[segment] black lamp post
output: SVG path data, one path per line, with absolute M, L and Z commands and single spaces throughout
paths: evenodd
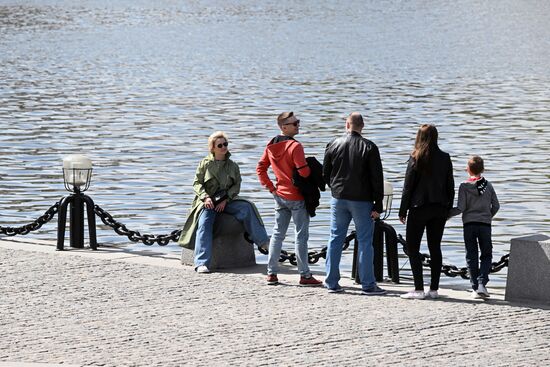
M 90 246 L 93 250 L 97 250 L 96 228 L 95 221 L 94 204 L 91 198 L 82 193 L 89 188 L 92 172 L 92 161 L 83 155 L 70 155 L 63 159 L 63 172 L 65 188 L 72 194 L 62 199 L 59 210 L 58 219 L 58 227 L 57 250 L 63 250 L 66 224 L 67 209 L 70 203 L 70 246 L 74 248 L 84 248 L 84 203 L 87 207 L 87 214 L 89 234 Z

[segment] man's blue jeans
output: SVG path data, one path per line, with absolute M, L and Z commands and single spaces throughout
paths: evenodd
M 264 226 L 259 220 L 254 209 L 250 203 L 242 200 L 237 200 L 226 203 L 224 213 L 233 215 L 238 221 L 242 223 L 246 231 L 254 243 L 261 245 L 268 242 L 269 238 Z M 194 260 L 195 268 L 202 265 L 209 266 L 212 254 L 213 226 L 217 214 L 216 210 L 204 208 L 199 217 L 195 243 Z
M 338 283 L 340 279 L 340 274 L 339 267 L 344 243 L 351 220 L 353 219 L 355 225 L 358 244 L 358 272 L 362 287 L 365 290 L 373 288 L 376 284 L 373 266 L 373 258 L 374 252 L 372 244 L 374 228 L 374 224 L 371 214 L 373 207 L 373 203 L 366 201 L 357 201 L 331 198 L 331 232 L 327 250 L 325 284 L 330 289 L 336 289 L 340 287 Z
M 472 289 L 477 290 L 479 284 L 486 285 L 489 280 L 489 275 L 492 264 L 492 251 L 491 228 L 491 224 L 477 223 L 465 223 L 463 229 L 465 246 L 466 248 L 466 260 L 470 276 L 470 282 L 472 286 Z M 478 244 L 480 252 L 479 261 L 478 260 Z
M 308 264 L 308 250 L 309 228 L 310 218 L 303 200 L 287 200 L 274 194 L 275 205 L 276 203 L 275 224 L 269 247 L 267 274 L 277 274 L 282 245 L 286 235 L 291 217 L 295 226 L 295 250 L 298 270 L 301 276 L 309 277 L 311 274 Z

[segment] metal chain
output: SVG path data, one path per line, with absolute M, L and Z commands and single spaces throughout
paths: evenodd
M 327 245 L 319 251 L 310 251 L 308 254 L 308 263 L 313 264 L 317 263 L 321 258 L 326 259 L 327 253 Z M 279 262 L 283 262 L 288 260 L 292 265 L 297 265 L 297 258 L 295 253 L 282 250 L 280 257 Z M 352 231 L 346 238 L 344 242 L 343 249 L 344 250 L 348 249 L 350 243 L 355 237 L 355 231 Z
M 459 276 L 464 279 L 470 279 L 468 268 L 466 267 L 459 268 L 455 265 L 443 264 L 442 267 L 442 273 L 450 277 L 455 277 Z M 491 266 L 490 273 L 494 273 L 499 271 L 508 266 L 509 260 L 509 254 L 507 254 L 502 256 L 498 262 L 493 262 Z M 431 267 L 431 259 L 428 254 L 420 253 L 421 257 L 423 266 L 427 267 Z M 398 241 L 403 247 L 405 254 L 408 255 L 408 249 L 407 244 L 402 235 L 398 235 Z
M 18 227 L 4 227 L 0 226 L 0 234 L 7 235 L 7 236 L 24 235 L 37 230 L 52 219 L 59 210 L 60 201 L 59 201 L 53 205 L 41 216 L 31 223 Z
M 181 230 L 174 230 L 168 235 L 160 235 L 142 234 L 137 231 L 130 230 L 123 224 L 115 220 L 108 212 L 96 205 L 94 205 L 94 211 L 104 224 L 112 228 L 117 234 L 127 236 L 132 242 L 141 242 L 146 245 L 150 246 L 156 243 L 161 246 L 165 246 L 171 241 L 177 242 L 181 234 Z M 24 235 L 37 230 L 50 221 L 57 213 L 61 202 L 56 202 L 41 216 L 31 223 L 18 227 L 6 227 L 0 226 L 0 234 L 9 236 Z M 449 277 L 455 277 L 459 276 L 465 279 L 469 279 L 469 273 L 467 267 L 458 268 L 457 266 L 448 264 L 442 264 L 442 272 Z M 315 264 L 322 258 L 326 259 L 327 253 L 327 247 L 325 246 L 319 251 L 310 251 L 308 254 L 308 264 Z M 502 256 L 498 262 L 493 262 L 489 273 L 494 273 L 499 271 L 508 266 L 509 260 L 509 253 Z M 297 265 L 297 258 L 295 253 L 283 250 L 282 249 L 279 262 L 289 261 L 293 265 Z M 428 254 L 420 253 L 423 266 L 427 267 L 431 267 L 431 259 Z M 355 231 L 353 231 L 346 238 L 342 249 L 345 250 L 349 247 L 350 243 L 355 237 Z M 403 247 L 404 252 L 408 255 L 407 244 L 401 235 L 398 235 L 398 241 Z M 248 234 L 245 232 L 245 238 L 248 242 L 253 243 Z M 261 248 L 259 252 L 266 253 Z
M 127 236 L 132 242 L 141 242 L 146 245 L 150 246 L 156 243 L 161 246 L 165 246 L 171 241 L 177 242 L 181 235 L 182 230 L 174 230 L 168 235 L 159 235 L 157 236 L 149 234 L 142 234 L 137 231 L 130 230 L 123 224 L 117 221 L 106 211 L 97 205 L 94 205 L 94 213 L 100 218 L 102 222 L 112 228 L 119 235 Z M 244 232 L 244 239 L 250 243 L 253 243 L 248 234 L 249 233 Z M 264 253 L 264 251 L 259 248 L 260 252 Z
M 96 205 L 94 205 L 94 211 L 104 224 L 112 228 L 117 234 L 127 236 L 132 242 L 141 242 L 146 245 L 150 246 L 156 243 L 161 246 L 165 246 L 171 241 L 177 242 L 181 234 L 181 230 L 174 230 L 168 235 L 160 235 L 142 234 L 137 231 L 130 230 L 123 224 L 115 220 L 108 212 Z M 53 205 L 41 216 L 31 223 L 18 227 L 6 227 L 0 226 L 0 234 L 9 236 L 24 235 L 37 230 L 47 223 L 57 214 L 60 204 L 60 200 Z M 442 264 L 442 272 L 449 277 L 455 277 L 459 276 L 465 279 L 469 279 L 469 273 L 467 267 L 458 268 L 456 265 Z M 308 254 L 308 264 L 315 264 L 322 258 L 326 259 L 327 253 L 327 247 L 325 246 L 319 251 L 310 251 Z M 502 256 L 498 262 L 493 262 L 489 273 L 496 273 L 509 265 L 509 253 Z M 282 250 L 280 257 L 279 262 L 289 261 L 293 265 L 297 265 L 297 258 L 295 253 Z M 346 238 L 343 246 L 343 250 L 348 249 L 350 242 L 357 236 L 353 230 Z M 431 259 L 428 254 L 420 253 L 423 266 L 427 267 L 431 267 Z M 398 241 L 403 247 L 405 254 L 408 255 L 407 244 L 402 235 L 398 235 Z M 246 232 L 244 236 L 248 242 L 254 243 Z M 266 254 L 264 250 L 259 249 L 262 253 Z
M 141 242 L 146 245 L 150 246 L 156 243 L 161 246 L 165 246 L 171 241 L 178 241 L 181 234 L 181 230 L 174 230 L 168 235 L 159 235 L 157 236 L 149 234 L 142 234 L 137 231 L 130 230 L 123 224 L 117 221 L 106 211 L 95 204 L 94 209 L 95 214 L 99 217 L 104 224 L 109 226 L 119 235 L 127 236 L 132 242 Z

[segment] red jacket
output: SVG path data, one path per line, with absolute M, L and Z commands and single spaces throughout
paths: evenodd
M 284 136 L 277 136 L 268 143 L 260 160 L 257 165 L 256 171 L 261 184 L 271 192 L 275 191 L 277 195 L 287 200 L 304 200 L 304 198 L 292 181 L 293 172 L 296 167 L 300 176 L 307 177 L 310 175 L 310 169 L 307 164 L 304 153 L 303 146 L 297 141 L 292 138 Z M 268 175 L 267 170 L 271 166 L 276 178 L 276 186 L 271 180 Z

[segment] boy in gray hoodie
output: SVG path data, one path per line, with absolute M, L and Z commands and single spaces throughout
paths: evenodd
M 462 213 L 464 239 L 466 250 L 466 261 L 469 272 L 473 298 L 485 298 L 490 296 L 485 286 L 489 280 L 489 274 L 492 263 L 492 251 L 491 228 L 492 217 L 497 213 L 500 207 L 496 193 L 492 185 L 481 175 L 484 171 L 484 161 L 480 156 L 474 155 L 468 161 L 466 170 L 470 178 L 461 184 L 459 189 L 457 206 L 450 211 L 450 217 Z M 481 254 L 478 263 L 478 244 Z

